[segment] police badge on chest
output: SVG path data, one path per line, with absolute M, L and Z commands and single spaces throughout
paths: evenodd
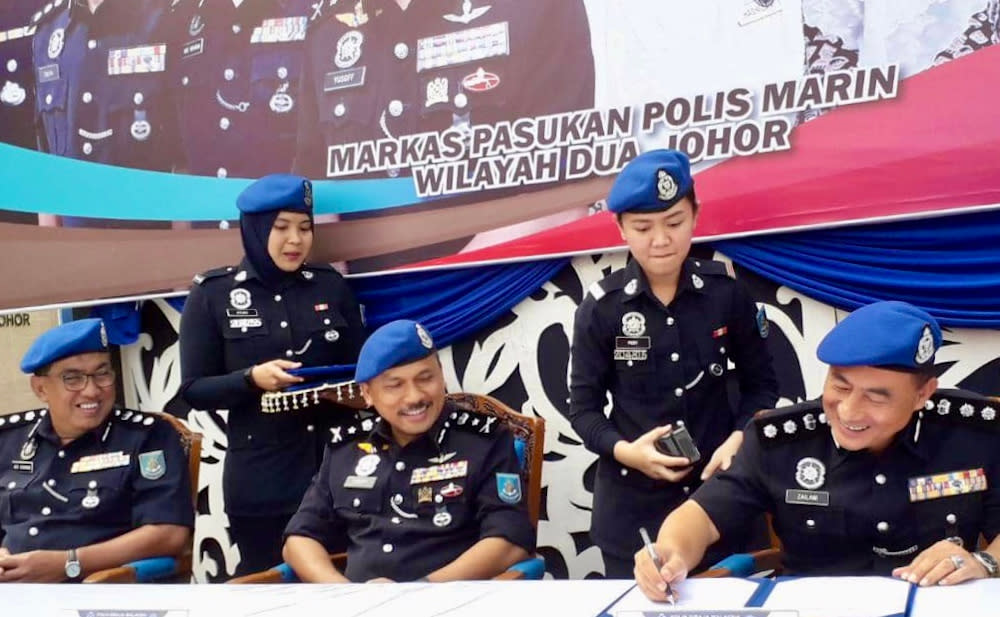
M 651 344 L 650 337 L 644 336 L 646 329 L 645 316 L 637 312 L 628 312 L 622 318 L 622 335 L 615 338 L 614 360 L 621 360 L 628 361 L 630 367 L 634 361 L 646 361 Z

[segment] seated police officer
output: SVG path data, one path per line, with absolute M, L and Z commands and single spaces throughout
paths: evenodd
M 115 377 L 102 320 L 84 319 L 55 327 L 39 337 L 24 356 L 20 368 L 30 376 L 32 390 L 47 407 L 0 418 L 0 582 L 54 582 L 79 579 L 93 572 L 147 557 L 180 554 L 189 543 L 193 518 L 187 460 L 175 430 L 166 422 L 151 415 L 115 407 Z
M 512 435 L 495 423 L 495 417 L 454 410 L 445 400 L 445 382 L 431 337 L 419 323 L 399 319 L 376 330 L 361 349 L 355 376 L 367 403 L 377 411 L 378 417 L 348 422 L 334 433 L 320 469 L 288 527 L 282 555 L 302 580 L 313 582 L 448 580 L 490 578 L 529 556 L 535 546 L 535 533 L 526 511 Z M 348 544 L 346 572 L 341 573 L 331 565 L 327 549 L 347 537 Z
M 996 575 L 1000 546 L 1000 452 L 997 448 L 996 402 L 965 391 L 938 390 L 933 371 L 934 356 L 942 341 L 939 325 L 925 312 L 904 302 L 879 302 L 856 310 L 829 332 L 818 348 L 818 358 L 830 365 L 821 399 L 759 414 L 747 427 L 744 443 L 729 471 L 714 476 L 663 522 L 655 547 L 665 565 L 658 571 L 647 552 L 636 552 L 635 577 L 646 595 L 655 600 L 665 600 L 665 583 L 683 579 L 709 544 L 738 530 L 746 518 L 766 510 L 773 515 L 774 530 L 782 541 L 786 571 L 801 575 L 893 575 L 921 585 L 948 584 Z M 990 544 L 985 551 L 975 551 L 981 533 Z

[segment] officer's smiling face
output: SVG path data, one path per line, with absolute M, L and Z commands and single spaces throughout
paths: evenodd
M 280 211 L 273 224 L 268 239 L 268 253 L 275 265 L 284 272 L 294 272 L 302 265 L 310 252 L 313 240 L 313 225 L 308 215 L 304 213 Z
M 648 278 L 667 277 L 677 275 L 689 253 L 695 224 L 697 216 L 690 198 L 685 198 L 667 210 L 659 212 L 629 212 L 623 213 L 618 224 L 621 236 Z
M 840 446 L 851 451 L 868 450 L 879 453 L 889 445 L 895 435 L 906 427 L 915 411 L 923 408 L 924 404 L 937 388 L 937 379 L 933 378 L 923 381 L 914 374 L 868 366 L 832 367 L 828 372 L 823 394 L 823 408 L 835 439 Z
M 436 353 L 423 359 L 387 370 L 360 387 L 366 402 L 375 408 L 384 421 L 389 424 L 394 438 L 399 445 L 404 446 L 425 433 L 433 426 L 442 412 L 446 390 L 442 369 Z
M 90 352 L 61 359 L 51 364 L 45 375 L 33 375 L 30 380 L 33 391 L 48 407 L 54 429 L 59 436 L 65 440 L 74 439 L 100 426 L 110 414 L 115 400 L 114 375 L 109 354 L 105 352 Z

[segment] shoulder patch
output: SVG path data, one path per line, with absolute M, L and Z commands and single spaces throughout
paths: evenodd
M 29 410 L 6 415 L 0 415 L 0 431 L 25 426 L 43 417 L 48 413 L 47 409 L 42 408 L 40 409 Z
M 601 285 L 600 280 L 592 284 L 588 289 L 588 293 L 593 297 L 595 301 L 599 301 L 607 294 Z
M 763 411 L 755 414 L 753 422 L 762 444 L 766 447 L 794 441 L 804 440 L 826 433 L 825 429 L 827 422 L 820 400 L 803 402 L 789 407 Z
M 925 404 L 923 420 L 937 421 L 992 430 L 1000 430 L 1000 419 L 997 414 L 1000 410 L 1000 400 L 986 397 L 970 391 L 957 389 L 938 389 Z
M 492 435 L 498 432 L 500 426 L 498 417 L 490 414 L 484 414 L 459 407 L 454 409 L 450 413 L 446 426 L 461 431 L 483 435 Z
M 124 408 L 116 408 L 112 413 L 113 418 L 118 422 L 122 424 L 138 427 L 150 427 L 154 425 L 157 419 L 153 414 L 145 413 L 140 411 Z
M 347 414 L 335 425 L 329 427 L 329 444 L 335 447 L 354 442 L 363 437 L 367 437 L 381 419 L 378 415 L 370 412 L 358 412 L 351 414 Z
M 709 259 L 692 259 L 690 262 L 694 270 L 703 275 L 723 276 L 735 279 L 735 272 L 730 263 L 725 263 Z
M 235 266 L 225 266 L 213 269 L 212 269 L 196 275 L 193 278 L 193 283 L 200 285 L 206 281 L 211 279 L 216 278 L 230 274 L 236 271 Z
M 609 293 L 623 289 L 627 285 L 628 281 L 626 277 L 627 273 L 625 269 L 620 269 L 595 282 L 589 286 L 587 291 L 597 302 Z

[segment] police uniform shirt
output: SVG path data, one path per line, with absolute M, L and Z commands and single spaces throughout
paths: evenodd
M 507 429 L 497 426 L 495 417 L 462 410 L 446 403 L 438 422 L 427 433 L 401 449 L 394 443 L 387 424 L 375 418 L 347 424 L 327 449 L 323 464 L 284 534 L 311 537 L 328 547 L 337 545 L 340 538 L 349 537 L 346 577 L 358 583 L 381 576 L 398 581 L 411 581 L 424 576 L 452 562 L 482 538 L 500 537 L 533 553 L 536 535 L 529 518 L 512 436 Z
M 220 177 L 253 177 L 291 170 L 301 101 L 299 92 L 303 54 L 312 2 L 305 0 L 282 0 L 278 1 L 182 0 L 173 6 L 171 18 L 173 39 L 171 83 L 179 98 L 180 125 L 189 173 Z
M 2 0 L 0 4 L 0 141 L 25 148 L 36 148 L 36 138 L 34 130 L 35 90 L 31 52 L 33 35 L 36 29 L 31 22 L 32 15 L 43 6 L 43 2 L 27 2 L 23 0 Z
M 729 471 L 713 476 L 692 497 L 708 514 L 723 537 L 738 530 L 755 514 L 765 510 L 773 514 L 773 526 L 783 545 L 785 570 L 802 575 L 889 575 L 892 569 L 910 563 L 919 553 L 941 539 L 960 538 L 966 550 L 975 550 L 980 532 L 990 541 L 1000 532 L 1000 456 L 997 449 L 996 402 L 961 390 L 939 390 L 921 416 L 916 416 L 881 455 L 843 450 L 836 445 L 818 400 L 760 414 L 746 430 L 744 443 Z
M 198 409 L 229 409 L 227 434 L 229 439 L 224 480 L 227 513 L 247 516 L 285 513 L 293 512 L 319 463 L 324 405 L 288 413 L 262 413 L 260 403 L 261 392 L 248 386 L 242 372 L 251 366 L 279 358 L 303 363 L 304 367 L 354 363 L 365 336 L 359 306 L 342 276 L 328 265 L 306 265 L 282 289 L 272 290 L 262 283 L 246 259 L 237 267 L 219 268 L 196 277 L 182 315 L 180 336 L 183 379 L 181 394 L 189 404 Z
M 40 149 L 49 153 L 101 163 L 155 170 L 171 170 L 178 156 L 176 116 L 165 75 L 168 51 L 164 17 L 168 0 L 105 0 L 92 15 L 85 0 L 58 0 L 51 3 L 51 10 L 36 14 L 33 54 L 37 85 L 37 111 L 41 129 Z
M 46 410 L 36 410 L 0 417 L 0 535 L 3 547 L 13 553 L 44 549 L 60 550 L 80 547 L 112 539 L 143 525 L 168 524 L 193 527 L 194 519 L 187 457 L 182 449 L 177 432 L 166 422 L 141 412 L 116 408 L 102 426 L 63 446 Z
M 591 534 L 602 550 L 625 557 L 639 545 L 637 530 L 639 526 L 658 527 L 666 513 L 681 503 L 699 482 L 699 475 L 714 451 L 735 430 L 740 430 L 757 410 L 770 408 L 776 400 L 777 382 L 766 345 L 767 321 L 742 284 L 727 276 L 724 265 L 715 261 L 687 259 L 683 266 L 674 300 L 666 307 L 654 296 L 636 260 L 594 285 L 576 312 L 571 360 L 570 421 L 588 449 L 601 456 L 597 473 Z M 702 462 L 679 484 L 655 480 L 618 463 L 613 456 L 614 443 L 623 439 L 631 442 L 658 425 L 685 423 L 702 455 Z M 730 360 L 735 363 L 740 395 L 737 409 L 731 408 L 727 385 Z M 610 418 L 603 413 L 609 390 L 614 400 Z

